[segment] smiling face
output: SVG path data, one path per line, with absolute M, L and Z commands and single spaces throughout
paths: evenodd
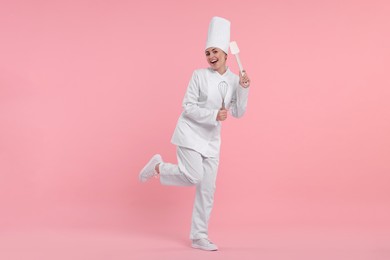
M 221 74 L 223 74 L 226 70 L 226 64 L 227 54 L 220 49 L 215 47 L 210 47 L 205 50 L 206 59 L 211 67 L 213 69 Z

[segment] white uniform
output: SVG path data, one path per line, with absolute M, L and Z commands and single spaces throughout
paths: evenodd
M 218 112 L 222 105 L 222 98 L 218 85 L 223 81 L 227 82 L 228 88 L 224 101 L 232 116 L 237 117 L 241 117 L 244 113 L 246 109 L 249 88 L 244 88 L 240 86 L 238 76 L 230 71 L 229 69 L 222 75 L 210 68 L 195 70 L 189 83 L 183 102 L 183 111 L 178 120 L 171 142 L 177 146 L 177 154 L 178 164 L 160 163 L 160 182 L 165 185 L 185 186 L 196 185 L 196 193 L 193 211 L 190 239 L 208 238 L 208 222 L 213 204 L 215 185 L 219 160 L 219 155 L 221 139 L 220 133 L 221 129 L 221 122 L 216 120 Z

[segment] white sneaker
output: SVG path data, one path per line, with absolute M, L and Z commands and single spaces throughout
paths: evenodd
M 206 238 L 200 238 L 202 239 L 198 239 L 192 240 L 192 247 L 195 248 L 204 250 L 209 251 L 217 251 L 218 249 L 217 245 L 216 245 Z
M 154 155 L 144 167 L 141 171 L 139 175 L 139 179 L 141 182 L 145 182 L 150 179 L 158 175 L 158 174 L 155 170 L 156 163 L 157 164 L 162 162 L 162 160 L 161 155 L 157 154 L 155 155 Z

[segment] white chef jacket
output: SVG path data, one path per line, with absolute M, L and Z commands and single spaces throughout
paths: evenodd
M 218 112 L 222 105 L 222 97 L 218 87 L 221 81 L 225 81 L 228 85 L 227 92 L 225 98 L 225 106 L 230 112 L 232 116 L 239 118 L 245 113 L 247 103 L 249 88 L 243 88 L 239 83 L 239 76 L 231 72 L 228 67 L 226 72 L 222 75 L 210 68 L 201 69 L 195 70 L 190 81 L 182 104 L 183 110 L 177 122 L 171 141 L 175 145 L 192 149 L 207 157 L 219 157 L 219 153 L 221 140 L 220 134 L 221 128 L 221 122 L 216 120 Z

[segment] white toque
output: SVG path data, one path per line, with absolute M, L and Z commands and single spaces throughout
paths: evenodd
M 230 39 L 230 21 L 220 17 L 213 17 L 210 22 L 209 28 L 208 31 L 208 35 L 205 49 L 212 47 L 216 47 L 221 49 L 222 50 L 227 54 L 228 54 Z

